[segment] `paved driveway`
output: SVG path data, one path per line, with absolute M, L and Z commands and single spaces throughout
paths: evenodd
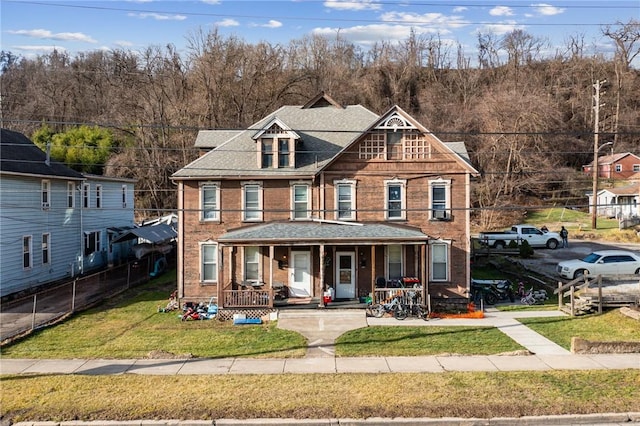
M 555 250 L 543 249 L 536 249 L 534 258 L 530 259 L 522 259 L 521 263 L 525 265 L 530 269 L 543 274 L 557 281 L 567 281 L 560 278 L 555 271 L 556 266 L 558 262 L 571 259 L 579 259 L 584 257 L 593 251 L 607 249 L 620 249 L 633 251 L 640 254 L 640 244 L 631 244 L 617 243 L 570 240 L 568 248 L 559 248 Z

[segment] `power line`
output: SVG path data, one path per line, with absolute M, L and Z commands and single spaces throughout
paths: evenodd
M 182 10 L 169 10 L 113 7 L 89 5 L 69 4 L 27 1 L 4 0 L 9 3 L 66 8 L 84 9 L 100 11 L 109 11 L 139 13 L 178 14 L 188 16 L 197 16 L 217 18 L 271 19 L 294 21 L 329 22 L 374 23 L 380 23 L 381 19 L 361 19 L 337 17 L 323 18 L 318 16 L 310 17 L 275 15 L 261 15 L 197 12 L 190 12 Z M 387 4 L 407 6 L 456 7 L 495 7 L 504 4 L 459 4 L 453 3 L 444 5 L 440 3 L 424 2 L 413 3 L 407 2 L 375 2 L 375 4 Z M 561 6 L 555 5 L 557 7 L 572 9 L 628 9 L 637 10 L 637 6 L 631 6 L 613 5 L 609 6 L 601 5 L 582 5 L 569 4 Z M 605 23 L 570 23 L 544 22 L 542 23 L 527 23 L 527 26 L 597 26 L 608 25 Z M 414 25 L 425 25 L 423 21 L 385 20 L 384 23 Z M 459 20 L 465 24 L 476 25 L 494 24 L 494 22 L 488 21 L 473 22 L 464 20 Z M 508 4 L 512 8 L 522 8 L 531 6 Z

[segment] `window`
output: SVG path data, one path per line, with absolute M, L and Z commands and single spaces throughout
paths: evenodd
M 279 138 L 278 141 L 278 168 L 290 167 L 289 159 L 290 155 L 289 154 L 289 139 Z
M 269 168 L 273 167 L 273 139 L 269 138 L 262 138 L 262 168 Z
M 83 208 L 89 208 L 90 192 L 90 184 L 86 183 L 84 184 L 83 185 Z
M 200 193 L 201 211 L 201 220 L 206 221 L 216 221 L 220 220 L 220 209 L 219 204 L 220 188 L 217 183 L 203 183 L 200 187 L 201 195 Z
M 218 267 L 217 263 L 218 253 L 218 248 L 217 244 L 213 243 L 202 243 L 201 246 L 201 281 L 206 282 L 217 282 L 217 278 Z
M 292 219 L 307 219 L 310 217 L 309 194 L 309 185 L 305 184 L 294 184 L 292 187 L 292 194 L 293 206 Z
M 122 185 L 121 193 L 122 195 L 122 207 L 125 208 L 127 207 L 127 187 L 126 185 Z
M 622 172 L 623 169 L 622 164 L 616 164 L 615 167 L 615 171 L 618 172 Z
M 406 218 L 405 193 L 406 180 L 392 180 L 390 181 L 385 181 L 386 192 L 385 195 L 385 218 L 391 220 L 400 220 Z
M 258 247 L 245 247 L 244 252 L 245 259 L 244 268 L 244 279 L 247 281 L 257 282 L 260 281 L 259 272 L 259 252 Z
M 102 208 L 102 185 L 98 185 L 100 184 L 96 185 L 96 190 L 95 194 L 96 200 L 96 208 L 98 208 L 98 209 Z
M 74 206 L 75 192 L 75 184 L 72 182 L 68 182 L 67 185 L 67 207 L 69 208 L 73 208 Z
M 385 159 L 385 132 L 372 132 L 367 135 L 366 139 L 361 142 L 359 146 L 359 159 L 369 160 L 370 159 Z
M 355 207 L 356 203 L 355 190 L 355 181 L 348 181 L 339 181 L 335 182 L 336 196 L 336 218 L 339 220 L 355 220 L 356 216 Z
M 387 160 L 400 160 L 403 158 L 403 154 L 402 139 L 403 135 L 402 131 L 395 131 L 391 130 L 387 132 Z
M 391 245 L 387 247 L 387 271 L 389 280 L 397 280 L 403 277 L 403 255 L 402 246 L 398 245 Z
M 49 180 L 42 180 L 41 185 L 41 198 L 42 208 L 47 210 L 50 206 L 51 186 L 51 184 Z
M 448 281 L 448 244 L 440 242 L 435 242 L 430 244 L 431 250 L 431 281 Z
M 42 265 L 46 265 L 50 264 L 50 259 L 51 261 L 50 255 L 51 251 L 50 250 L 50 234 L 48 233 L 44 233 L 46 234 L 42 234 Z
M 450 209 L 450 181 L 446 180 L 438 179 L 429 182 L 430 190 L 430 203 L 431 219 L 444 220 L 449 220 L 451 216 Z
M 260 184 L 244 184 L 243 195 L 243 209 L 244 215 L 243 220 L 248 221 L 262 221 L 262 212 L 261 208 L 262 200 L 262 188 Z
M 24 236 L 23 239 L 23 268 L 28 269 L 26 268 L 31 268 L 32 264 L 32 237 L 30 236 Z
M 101 231 L 94 231 L 92 232 L 85 232 L 84 237 L 84 255 L 85 257 L 100 251 L 101 245 L 100 239 Z
M 640 172 L 640 164 L 633 164 L 632 168 L 633 172 Z

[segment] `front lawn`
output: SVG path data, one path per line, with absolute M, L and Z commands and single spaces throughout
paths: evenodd
M 179 317 L 181 310 L 165 313 L 158 312 L 158 307 L 166 306 L 169 294 L 175 289 L 175 282 L 166 278 L 175 276 L 175 270 L 143 286 L 131 290 L 106 302 L 101 306 L 78 314 L 60 324 L 46 328 L 11 345 L 1 348 L 2 357 L 23 358 L 144 358 L 152 351 L 161 351 L 177 355 L 190 354 L 195 357 L 228 357 L 279 358 L 304 356 L 306 349 L 306 339 L 298 333 L 277 328 L 275 323 L 246 326 L 235 326 L 230 322 L 211 320 L 182 322 Z
M 527 318 L 519 319 L 523 324 L 567 349 L 571 348 L 571 338 L 575 336 L 588 340 L 597 341 L 640 341 L 640 323 L 636 320 L 621 314 L 618 308 L 614 310 L 606 311 L 602 315 L 593 314 L 575 317 L 533 318 Z
M 417 356 L 450 354 L 473 355 L 485 355 L 516 351 L 525 349 L 496 328 L 488 327 L 438 326 L 405 326 L 401 327 L 391 326 L 377 326 L 353 330 L 345 333 L 336 340 L 336 356 Z

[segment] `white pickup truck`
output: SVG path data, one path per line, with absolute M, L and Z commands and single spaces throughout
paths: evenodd
M 479 242 L 483 245 L 499 249 L 507 247 L 511 241 L 515 240 L 519 244 L 526 240 L 531 247 L 555 249 L 559 246 L 561 239 L 560 234 L 553 232 L 545 232 L 533 226 L 524 224 L 512 226 L 510 230 L 498 232 L 483 232 L 479 234 Z

